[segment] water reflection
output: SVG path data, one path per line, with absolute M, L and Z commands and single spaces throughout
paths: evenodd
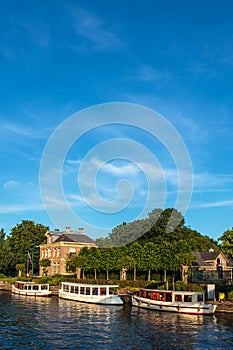
M 166 313 L 134 308 L 129 305 L 119 306 L 106 306 L 87 304 L 56 298 L 29 298 L 0 292 L 0 349 L 21 349 L 26 346 L 35 349 L 102 349 L 106 350 L 131 349 L 146 349 L 150 350 L 161 349 L 206 349 L 233 349 L 233 315 L 219 314 L 215 316 L 201 316 Z

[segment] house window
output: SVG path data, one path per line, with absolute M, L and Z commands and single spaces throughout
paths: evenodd
M 53 257 L 56 257 L 56 248 L 54 248 L 53 251 Z
M 60 248 L 57 248 L 57 257 L 60 257 Z
M 48 248 L 48 257 L 51 257 L 51 250 L 52 249 Z

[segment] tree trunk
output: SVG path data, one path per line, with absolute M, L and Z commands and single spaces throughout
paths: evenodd
M 134 278 L 133 276 L 135 282 L 136 278 L 136 264 L 134 267 Z
M 148 273 L 148 282 L 150 282 L 151 278 L 151 270 L 149 268 Z
M 79 268 L 76 269 L 77 279 L 80 279 L 81 277 L 81 269 Z
M 106 272 L 106 280 L 109 280 L 109 273 L 107 269 Z
M 95 268 L 94 273 L 94 278 L 96 281 L 97 277 L 97 270 Z
M 83 268 L 83 279 L 85 279 L 85 272 Z
M 186 282 L 187 284 L 188 280 L 188 272 L 187 274 L 188 270 L 188 266 L 186 265 L 181 265 L 181 269 L 182 281 Z
M 164 282 L 168 281 L 167 280 L 167 276 L 166 269 L 164 269 Z
M 128 271 L 124 268 L 122 268 L 120 272 L 120 280 L 126 280 L 126 271 Z

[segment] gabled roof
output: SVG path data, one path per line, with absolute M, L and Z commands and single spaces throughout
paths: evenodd
M 208 261 L 213 261 L 222 253 L 219 251 L 210 251 L 206 252 L 201 252 L 201 253 L 203 260 Z
M 193 252 L 193 254 L 196 258 L 196 260 L 193 264 L 193 266 L 210 266 L 210 264 L 205 261 L 202 256 L 202 253 L 200 252 Z
M 54 242 L 54 243 L 61 242 L 69 242 L 86 243 L 90 243 L 94 244 L 96 242 L 93 240 L 85 234 L 69 233 L 62 233 L 60 237 L 57 238 Z
M 207 252 L 193 252 L 193 254 L 196 258 L 196 260 L 193 264 L 193 266 L 212 266 L 211 262 L 215 261 L 220 254 L 225 258 L 227 265 L 228 266 L 232 266 L 232 262 L 228 259 L 229 258 L 222 253 L 223 252 L 217 251 L 209 251 Z

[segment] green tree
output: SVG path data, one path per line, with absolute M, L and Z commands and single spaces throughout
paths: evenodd
M 148 283 L 151 279 L 151 270 L 159 270 L 158 250 L 158 248 L 153 242 L 149 242 L 145 244 L 144 248 L 142 264 L 142 269 L 148 271 Z
M 96 247 L 91 247 L 90 249 L 89 247 L 88 259 L 91 271 L 92 270 L 94 270 L 94 279 L 97 279 L 97 270 L 101 269 L 100 268 L 100 249 Z
M 28 251 L 33 257 L 34 272 L 38 272 L 39 268 L 39 245 L 45 242 L 46 240 L 45 234 L 48 229 L 48 227 L 38 224 L 34 223 L 33 221 L 23 220 L 21 224 L 17 224 L 11 231 L 7 241 L 10 247 L 12 254 L 12 263 L 14 267 L 18 264 L 22 263 L 26 264 L 27 261 Z
M 135 266 L 135 262 L 134 258 L 131 257 L 127 255 L 125 255 L 123 256 L 117 260 L 117 266 L 120 270 L 120 280 L 126 280 L 126 275 L 127 271 Z
M 133 278 L 135 282 L 136 279 L 137 269 L 140 269 L 142 264 L 143 252 L 144 252 L 143 248 L 138 242 L 134 242 L 129 246 L 128 253 L 131 258 L 133 258 L 134 262 L 134 267 L 133 265 L 134 271 Z
M 167 280 L 167 271 L 177 271 L 179 268 L 180 267 L 176 258 L 176 252 L 173 244 L 166 241 L 163 241 L 159 248 L 159 264 L 160 268 L 164 271 L 164 282 L 168 281 Z
M 51 261 L 48 259 L 43 259 L 39 261 L 39 265 L 43 267 L 43 275 L 46 276 L 47 276 L 48 269 L 47 269 L 50 265 L 51 267 Z M 21 263 L 20 265 L 22 265 Z
M 12 267 L 11 269 L 12 263 L 12 258 L 13 256 L 10 247 L 6 238 L 6 234 L 3 228 L 0 231 L 0 273 L 4 274 L 5 275 L 11 275 L 12 273 Z
M 115 265 L 116 258 L 115 256 L 115 252 L 113 248 L 101 248 L 100 253 L 101 269 L 105 270 L 106 272 L 106 279 L 109 280 L 109 271 L 113 270 L 116 266 Z
M 232 229 L 228 229 L 228 230 L 224 232 L 222 236 L 218 238 L 218 241 L 221 241 L 221 248 L 222 252 L 226 254 L 231 258 L 233 258 L 233 226 Z

